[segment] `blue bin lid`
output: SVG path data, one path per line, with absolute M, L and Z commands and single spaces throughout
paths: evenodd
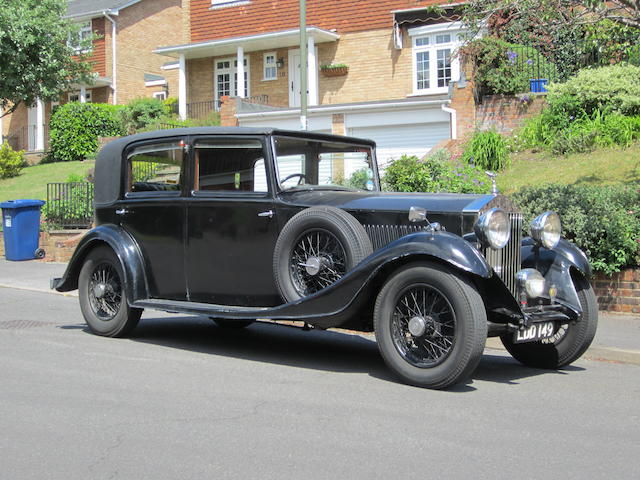
M 20 199 L 18 200 L 11 200 L 0 203 L 0 208 L 7 209 L 12 209 L 34 207 L 40 207 L 46 203 L 42 200 L 34 199 Z

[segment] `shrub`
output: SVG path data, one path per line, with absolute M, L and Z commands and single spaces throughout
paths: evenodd
M 571 117 L 577 118 L 584 114 L 592 115 L 597 111 L 605 113 L 617 113 L 625 115 L 640 115 L 640 67 L 626 64 L 618 64 L 594 69 L 583 69 L 565 83 L 549 85 L 547 99 L 550 107 L 558 116 L 562 112 L 567 119 Z
M 137 131 L 145 129 L 150 125 L 157 123 L 162 118 L 168 116 L 171 112 L 171 106 L 164 101 L 156 98 L 145 97 L 134 99 L 127 104 L 126 107 L 121 110 L 122 122 L 126 131 L 131 134 Z
M 104 104 L 71 102 L 57 108 L 53 114 L 50 123 L 51 150 L 48 161 L 78 161 L 83 160 L 89 156 L 94 155 L 98 148 L 98 137 L 105 136 L 118 136 L 126 133 L 118 113 L 122 107 Z
M 504 138 L 494 130 L 476 131 L 471 139 L 467 144 L 462 157 L 466 163 L 475 165 L 482 169 L 496 171 L 504 169 L 510 165 L 508 149 L 507 144 Z
M 442 192 L 465 193 L 487 193 L 490 189 L 490 185 L 483 171 L 470 165 L 457 165 L 444 158 L 450 158 L 446 150 L 437 151 L 422 162 L 416 156 L 403 156 L 399 159 L 392 161 L 386 169 L 383 181 L 385 189 L 393 191 L 406 192 Z
M 14 151 L 6 141 L 0 146 L 0 179 L 4 179 L 14 177 L 19 175 L 21 170 L 26 164 L 24 157 L 24 151 Z
M 552 185 L 525 188 L 514 194 L 514 200 L 524 212 L 527 226 L 533 217 L 547 210 L 553 210 L 559 213 L 562 219 L 564 237 L 574 242 L 587 253 L 594 269 L 609 274 L 617 271 L 626 266 L 638 265 L 640 249 L 640 191 L 636 188 L 613 186 L 604 187 L 581 185 Z

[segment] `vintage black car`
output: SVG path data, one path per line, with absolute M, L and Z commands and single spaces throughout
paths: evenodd
M 95 169 L 95 227 L 81 240 L 63 277 L 51 282 L 57 291 L 79 290 L 80 308 L 91 331 L 102 336 L 123 336 L 136 326 L 144 308 L 211 316 L 221 327 L 244 327 L 259 319 L 303 321 L 316 328 L 343 328 L 374 333 L 382 356 L 390 368 L 409 384 L 442 389 L 469 375 L 479 363 L 488 336 L 499 336 L 507 349 L 518 361 L 534 367 L 560 368 L 578 359 L 591 344 L 597 325 L 597 303 L 587 279 L 591 271 L 585 254 L 561 237 L 560 221 L 556 213 L 544 212 L 530 224 L 530 237 L 522 238 L 522 217 L 505 196 L 381 192 L 374 142 L 348 137 L 271 129 L 207 127 L 150 132 L 119 139 L 107 144 L 98 156 Z

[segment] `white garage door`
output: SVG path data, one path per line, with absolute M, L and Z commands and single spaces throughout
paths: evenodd
M 400 158 L 403 154 L 416 156 L 420 158 L 427 154 L 431 148 L 441 141 L 450 138 L 450 128 L 448 122 L 434 122 L 430 123 L 403 125 L 393 125 L 369 127 L 355 127 L 350 129 L 350 136 L 374 140 L 377 145 L 377 155 L 379 166 L 382 170 L 390 160 Z

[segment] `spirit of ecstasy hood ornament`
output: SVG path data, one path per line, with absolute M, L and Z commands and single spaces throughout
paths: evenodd
M 497 174 L 494 172 L 489 171 L 485 171 L 485 174 L 488 176 L 492 183 L 492 187 L 491 194 L 496 195 L 500 194 L 499 193 L 497 186 L 496 180 Z

